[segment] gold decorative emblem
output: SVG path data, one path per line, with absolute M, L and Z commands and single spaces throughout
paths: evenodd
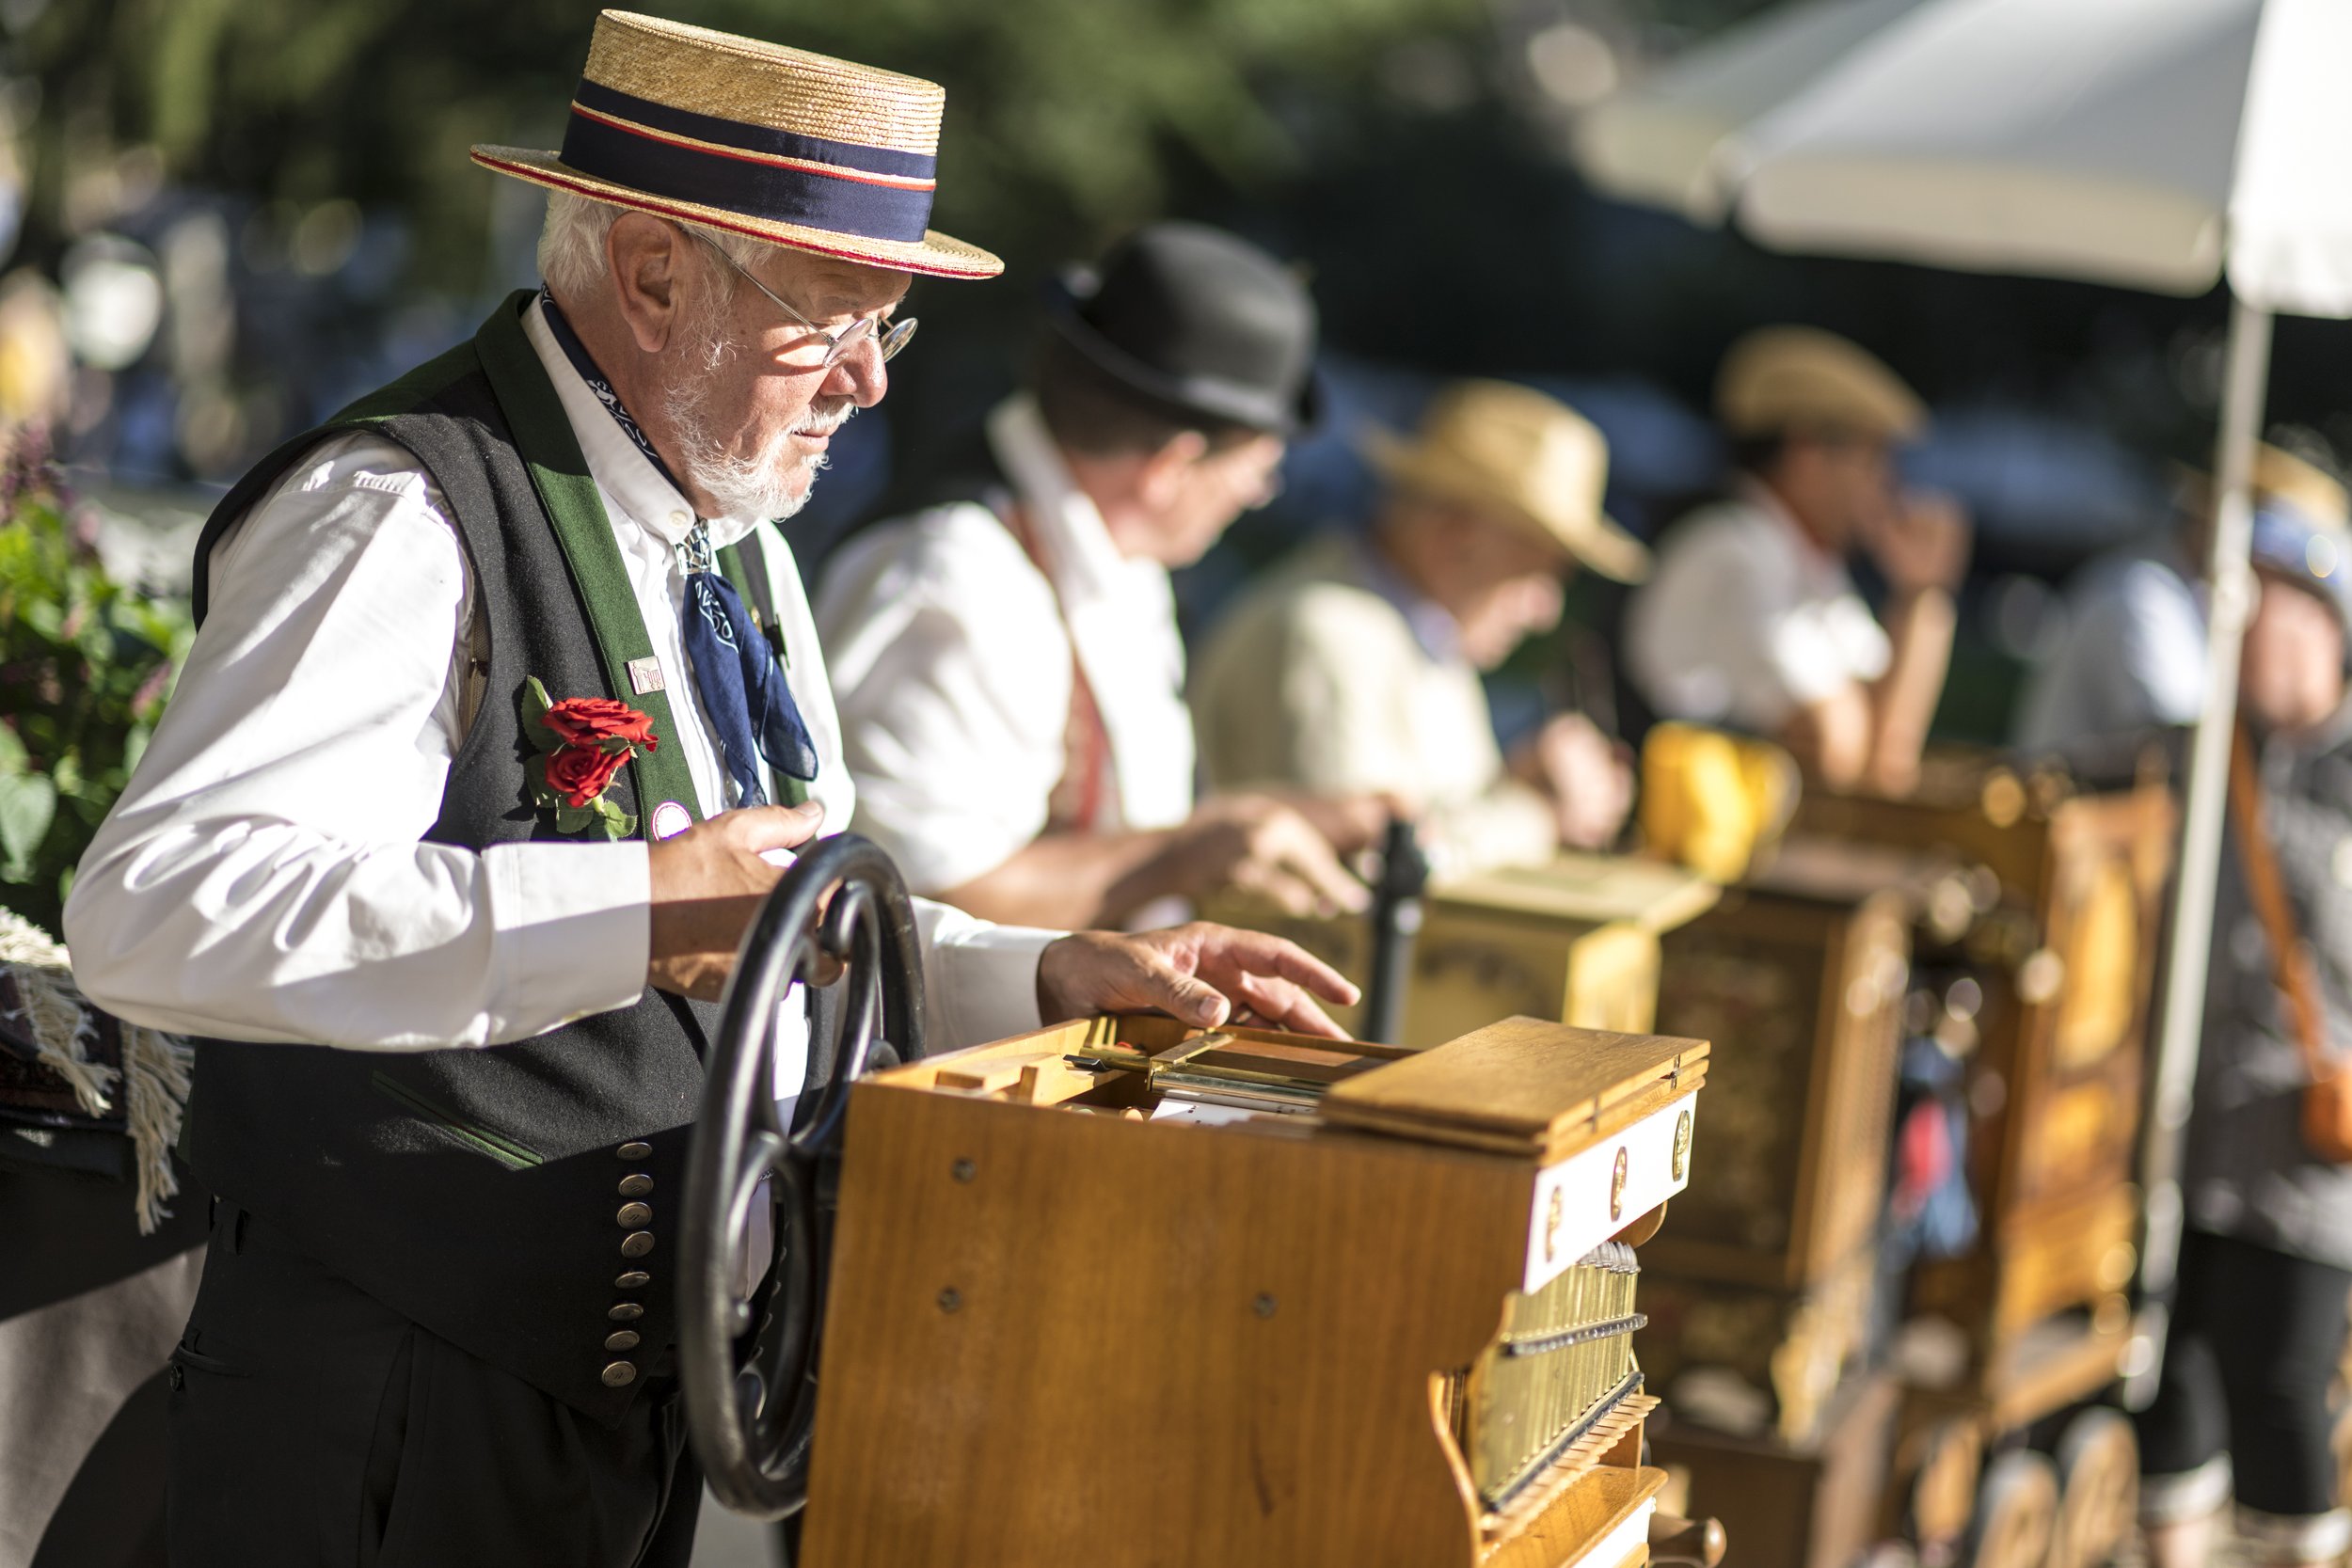
M 1622 1219 L 1624 1196 L 1629 1172 L 1629 1150 L 1622 1145 L 1617 1151 L 1613 1172 L 1610 1201 L 1610 1216 L 1613 1222 Z
M 1553 1261 L 1555 1257 L 1556 1238 L 1564 1215 L 1564 1202 L 1561 1189 L 1555 1186 L 1550 1192 L 1547 1209 L 1544 1240 L 1544 1256 L 1547 1263 Z
M 1679 1114 L 1673 1139 L 1671 1164 L 1671 1173 L 1674 1180 L 1679 1181 L 1685 1179 L 1688 1156 L 1692 1140 L 1692 1113 L 1686 1108 Z

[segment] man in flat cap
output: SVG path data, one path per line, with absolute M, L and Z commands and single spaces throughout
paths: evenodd
M 796 845 L 850 823 L 855 802 L 811 619 L 773 519 L 801 506 L 834 428 L 884 395 L 887 361 L 914 328 L 897 309 L 912 276 L 992 277 L 995 258 L 927 229 L 942 91 L 931 83 L 649 18 L 603 12 L 560 153 L 479 147 L 475 161 L 553 190 L 539 255 L 546 286 L 501 303 L 475 338 L 278 450 L 227 496 L 199 543 L 197 638 L 172 707 L 81 867 L 65 920 L 79 978 L 94 1000 L 133 1021 L 200 1036 L 183 1152 L 217 1202 L 207 1272 L 171 1371 L 170 1557 L 190 1568 L 345 1564 L 610 1568 L 686 1561 L 701 1490 L 678 1401 L 676 1251 L 688 1139 L 718 995 L 747 921 Z M 920 913 L 935 1041 L 966 1044 L 1080 1012 L 1160 1007 L 1206 1022 L 1234 1006 L 1321 1027 L 1301 983 L 1336 997 L 1349 990 L 1281 943 L 1206 926 L 1134 937 L 1002 929 L 932 906 Z M 787 1085 L 806 1053 L 806 1004 L 796 989 L 777 1022 Z
M 978 437 L 914 481 L 829 562 L 817 604 L 867 832 L 893 852 L 915 889 L 990 918 L 1050 925 L 1126 923 L 1152 907 L 1242 885 L 1302 913 L 1322 905 L 1359 908 L 1367 897 L 1336 857 L 1378 833 L 1384 816 L 1372 801 L 1283 800 L 1261 794 L 1194 800 L 1195 741 L 1183 696 L 1184 664 L 1168 570 L 1196 562 L 1242 513 L 1270 498 L 1288 436 L 1312 414 L 1315 311 L 1302 285 L 1270 255 L 1216 229 L 1173 221 L 1147 227 L 1114 248 L 1098 270 L 1062 278 L 1025 389 L 993 409 Z
M 1205 772 L 1213 785 L 1385 794 L 1419 818 L 1423 847 L 1442 875 L 1545 861 L 1562 847 L 1595 848 L 1613 839 L 1630 801 L 1630 770 L 1619 749 L 1581 714 L 1556 714 L 1507 761 L 1501 752 L 1481 680 L 1526 638 L 1557 623 L 1565 580 L 1581 567 L 1627 583 L 1646 573 L 1648 553 L 1602 512 L 1608 450 L 1598 431 L 1570 409 L 1532 388 L 1471 380 L 1443 389 L 1410 440 L 1375 431 L 1367 453 L 1389 485 L 1370 536 L 1316 543 L 1246 596 L 1216 630 L 1195 670 L 1191 692 Z
M 1882 362 L 1850 341 L 1815 329 L 1773 326 L 1736 342 L 1719 372 L 1716 408 L 1738 470 L 1732 496 L 1686 518 L 1664 536 L 1654 578 L 1633 601 L 1627 624 L 1630 676 L 1659 716 L 1751 732 L 1786 743 L 1810 772 L 1832 785 L 1903 794 L 1915 784 L 1919 757 L 1946 674 L 1955 617 L 1952 593 L 1965 568 L 1970 531 L 1949 500 L 1904 494 L 1894 467 L 1897 450 L 1925 431 L 1926 412 L 1916 396 Z M 1867 551 L 1887 581 L 1889 596 L 1882 622 L 1857 594 L 1844 562 L 1853 550 Z

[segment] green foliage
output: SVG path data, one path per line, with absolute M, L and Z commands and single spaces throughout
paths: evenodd
M 1187 159 L 1242 185 L 1280 174 L 1300 150 L 1268 99 L 1284 83 L 1359 84 L 1399 39 L 1483 26 L 1484 0 L 860 0 L 851 6 L 792 6 L 771 0 L 668 0 L 661 14 L 937 79 L 949 89 L 938 223 L 1005 251 L 1091 245 L 1109 229 L 1159 212 L 1171 157 Z M 44 89 L 46 135 L 59 138 L 102 122 L 118 142 L 154 141 L 179 177 L 304 203 L 342 197 L 396 204 L 424 224 L 419 254 L 461 288 L 474 286 L 492 178 L 467 165 L 465 148 L 475 141 L 553 147 L 586 49 L 595 8 L 564 0 L 75 0 L 51 5 L 23 43 Z
M 0 902 L 50 931 L 57 931 L 73 867 L 136 764 L 194 632 L 186 608 L 176 601 L 148 599 L 108 577 L 42 456 L 26 438 L 0 474 Z

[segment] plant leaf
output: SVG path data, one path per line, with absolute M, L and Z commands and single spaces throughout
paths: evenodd
M 0 879 L 20 882 L 31 877 L 33 857 L 56 815 L 57 788 L 48 777 L 31 772 L 0 776 Z
M 524 729 L 534 746 L 544 752 L 557 750 L 564 742 L 546 724 L 544 716 L 553 705 L 538 676 L 529 676 L 526 681 L 520 706 Z

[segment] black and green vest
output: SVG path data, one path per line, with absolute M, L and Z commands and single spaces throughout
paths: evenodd
M 675 1336 L 675 1260 L 689 1131 L 702 1090 L 701 1054 L 718 1009 L 649 990 L 637 1003 L 512 1045 L 397 1053 L 214 1040 L 199 1041 L 183 1152 L 205 1187 L 279 1227 L 327 1267 L 425 1328 L 606 1422 L 617 1421 Z M 468 555 L 488 641 L 480 706 L 453 759 L 429 841 L 471 848 L 563 837 L 530 799 L 520 695 L 534 675 L 553 698 L 612 696 L 649 713 L 662 746 L 616 775 L 609 795 L 644 829 L 657 803 L 674 800 L 699 815 L 664 691 L 635 692 L 627 666 L 654 654 L 604 510 L 559 400 L 520 325 L 531 293 L 516 293 L 471 340 L 281 448 L 243 479 L 214 513 L 198 544 L 195 610 L 204 615 L 212 548 L 323 437 L 363 429 L 397 441 L 435 477 Z M 722 558 L 740 592 L 775 622 L 754 542 Z

